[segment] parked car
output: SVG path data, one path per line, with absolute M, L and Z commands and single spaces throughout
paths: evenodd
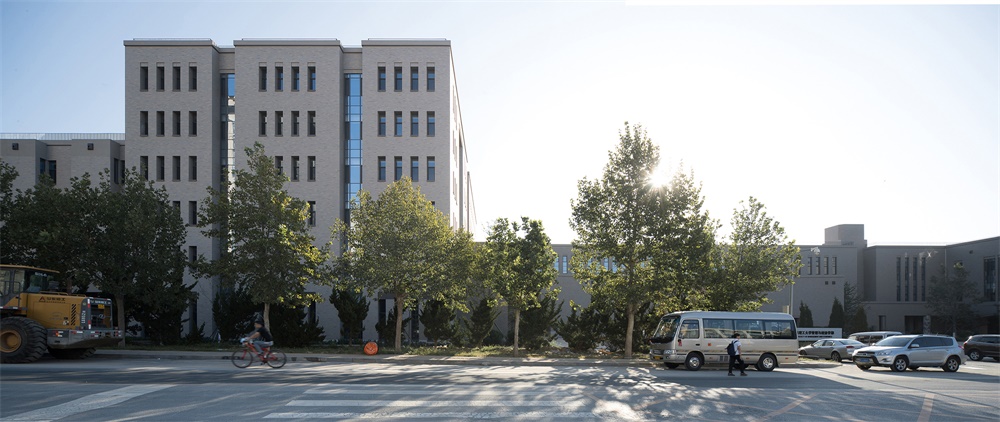
M 895 331 L 872 331 L 870 332 L 860 332 L 854 333 L 848 336 L 848 339 L 855 340 L 868 345 L 873 345 L 882 340 L 889 337 L 902 334 L 902 333 Z
M 941 368 L 947 372 L 956 372 L 961 364 L 965 363 L 965 354 L 954 338 L 940 335 L 900 335 L 887 338 L 872 346 L 865 347 L 856 351 L 852 361 L 862 370 L 866 371 L 875 366 L 888 366 L 895 372 L 901 372 L 907 369 L 915 370 L 920 367 L 932 366 Z
M 1000 362 L 1000 335 L 993 334 L 991 335 L 975 335 L 971 336 L 964 342 L 962 347 L 966 355 L 973 361 L 978 361 L 985 357 L 989 357 Z
M 832 360 L 838 362 L 845 358 L 851 359 L 855 351 L 866 346 L 866 345 L 855 340 L 830 338 L 818 340 L 812 344 L 799 348 L 799 355 L 803 357 L 814 357 Z

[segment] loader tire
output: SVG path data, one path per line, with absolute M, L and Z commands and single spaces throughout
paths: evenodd
M 46 330 L 38 323 L 28 318 L 22 317 L 10 317 L 0 320 L 0 360 L 4 363 L 29 363 L 38 360 L 46 351 Z

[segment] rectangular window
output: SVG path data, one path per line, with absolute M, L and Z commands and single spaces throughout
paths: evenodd
M 824 257 L 824 273 L 825 275 L 829 275 L 830 274 L 829 267 L 829 257 Z
M 307 121 L 308 129 L 308 136 L 316 136 L 316 111 L 308 111 L 308 123 Z
M 275 91 L 283 91 L 283 77 L 284 79 L 283 67 L 279 66 L 275 66 Z
M 189 156 L 189 181 L 197 181 L 197 156 Z
M 395 168 L 394 176 L 394 180 L 397 181 L 401 179 L 403 174 L 403 161 L 402 157 L 398 156 L 394 158 Z
M 147 111 L 140 111 L 140 136 L 148 136 L 149 131 L 148 130 L 148 120 L 149 120 Z
M 427 111 L 427 137 L 434 137 L 436 132 L 436 122 L 435 113 L 431 111 Z
M 119 172 L 121 167 L 119 159 L 115 158 L 114 160 L 113 158 L 113 168 L 112 172 L 113 176 L 112 179 L 113 179 L 113 183 L 117 185 L 121 183 L 121 179 L 119 176 Z
M 189 111 L 189 136 L 197 136 L 197 111 Z
M 386 112 L 382 111 L 378 111 L 378 136 L 386 136 Z
M 383 92 L 386 90 L 386 70 L 385 66 L 378 66 L 378 91 Z
M 291 69 L 293 80 L 292 91 L 299 91 L 300 87 L 300 76 L 299 67 L 294 65 Z
M 144 180 L 149 180 L 149 173 L 148 169 L 149 163 L 148 156 L 140 156 L 140 167 L 139 171 Z
M 838 270 L 837 267 L 837 257 L 833 257 L 833 274 L 836 275 L 837 275 Z
M 157 171 L 156 175 L 158 181 L 163 181 L 165 178 L 165 161 L 164 156 L 157 156 L 156 159 Z
M 149 71 L 148 66 L 140 66 L 140 80 L 139 78 L 140 91 L 148 91 L 149 83 L 148 79 L 149 77 Z
M 190 263 L 193 263 L 197 261 L 198 257 L 197 246 L 189 246 L 188 251 L 189 258 L 188 256 L 188 258 Z
M 157 136 L 165 136 L 165 112 L 161 111 L 157 111 Z
M 180 91 L 181 87 L 181 66 L 173 66 L 172 71 L 172 82 L 173 80 L 172 87 L 173 91 Z
M 402 136 L 403 128 L 402 112 L 397 110 L 394 114 L 394 135 L 398 137 Z
M 172 201 L 172 205 L 176 212 L 178 216 L 182 216 L 181 209 L 181 202 L 179 201 Z
M 299 156 L 291 156 L 291 165 L 292 169 L 291 180 L 294 181 L 299 181 Z
M 316 91 L 317 87 L 317 72 L 315 66 L 308 66 L 309 80 L 309 91 Z
M 996 257 L 984 258 L 983 270 L 984 272 L 984 298 L 988 301 L 997 301 L 997 261 Z
M 259 136 L 266 136 L 267 122 L 267 111 L 259 111 Z
M 411 160 L 411 170 L 410 179 L 414 182 L 419 182 L 419 158 L 412 155 Z
M 386 179 L 387 165 L 385 156 L 378 156 L 378 181 L 383 183 Z
M 299 111 L 292 111 L 292 115 L 291 130 L 292 136 L 298 136 L 299 134 Z
M 419 136 L 419 119 L 418 112 L 411 112 L 411 125 L 410 136 L 414 137 Z
M 275 167 L 277 174 L 281 175 L 284 174 L 283 171 L 283 157 L 281 156 L 276 156 L 275 159 Z
M 181 136 L 181 115 L 180 111 L 172 111 L 172 120 L 173 136 Z
M 173 156 L 172 159 L 172 181 L 180 181 L 181 177 L 181 156 Z
M 427 91 L 431 92 L 435 91 L 436 81 L 435 67 L 427 67 Z
M 411 67 L 411 85 L 410 90 L 415 92 L 419 90 L 419 72 L 418 67 Z
M 402 67 L 394 67 L 394 90 L 398 92 L 402 90 L 402 83 L 403 85 L 402 78 L 403 78 L 402 71 Z
M 267 66 L 259 66 L 259 91 L 266 91 L 267 85 Z
M 164 91 L 165 87 L 165 70 L 163 66 L 157 66 L 157 91 Z
M 275 111 L 275 136 L 283 136 L 283 111 Z
M 188 224 L 193 226 L 197 224 L 197 201 L 189 201 L 189 206 Z
M 316 201 L 308 201 L 308 220 L 307 222 L 309 226 L 316 226 Z
M 316 156 L 309 156 L 307 160 L 308 162 L 308 181 L 316 181 Z
M 189 91 L 197 91 L 197 66 L 189 66 Z
M 427 156 L 427 163 L 426 182 L 435 182 L 436 178 L 436 164 L 434 156 Z

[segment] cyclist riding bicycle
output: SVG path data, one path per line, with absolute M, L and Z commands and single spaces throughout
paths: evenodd
M 254 347 L 258 354 L 263 353 L 263 347 L 269 347 L 273 345 L 273 339 L 268 329 L 264 326 L 264 322 L 261 317 L 254 321 L 255 329 L 249 336 L 241 339 L 240 342 L 243 343 L 250 342 Z

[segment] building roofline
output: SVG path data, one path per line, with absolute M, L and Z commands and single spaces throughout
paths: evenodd
M 7 140 L 28 140 L 51 141 L 88 140 L 100 140 L 125 141 L 125 133 L 0 133 L 0 139 Z
M 214 41 L 208 38 L 133 38 L 135 39 L 123 41 L 125 46 L 209 46 L 218 48 Z
M 234 41 L 234 46 L 312 46 L 333 46 L 342 47 L 341 43 L 338 39 L 306 38 L 297 39 L 291 38 L 242 38 L 244 39 Z
M 388 38 L 371 38 L 362 41 L 362 46 L 446 46 L 451 47 L 451 41 L 444 38 L 402 38 L 398 39 Z

